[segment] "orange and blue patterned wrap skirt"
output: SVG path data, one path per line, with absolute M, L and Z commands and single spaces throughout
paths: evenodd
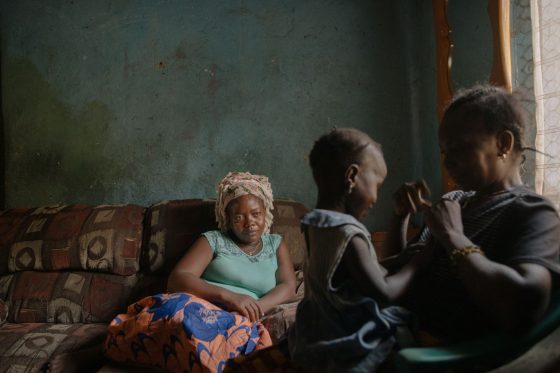
M 226 311 L 207 301 L 187 293 L 173 293 L 149 296 L 129 306 L 126 314 L 117 315 L 109 325 L 104 347 L 106 356 L 116 362 L 147 367 L 154 367 L 173 372 L 221 372 L 230 361 L 240 355 L 245 355 L 272 345 L 269 333 L 260 322 L 252 322 L 247 318 L 236 313 Z

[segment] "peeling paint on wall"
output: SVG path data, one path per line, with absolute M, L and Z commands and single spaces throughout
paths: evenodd
M 439 171 L 433 164 L 438 157 L 434 103 L 433 52 L 430 2 L 382 2 L 363 0 L 337 2 L 285 0 L 281 2 L 252 0 L 222 3 L 194 0 L 114 2 L 109 0 L 62 2 L 45 2 L 38 0 L 0 1 L 3 90 L 7 148 L 7 201 L 10 206 L 27 206 L 58 202 L 114 203 L 129 202 L 146 205 L 162 199 L 214 197 L 216 183 L 229 171 L 248 171 L 269 175 L 276 196 L 298 200 L 312 208 L 315 198 L 315 188 L 306 159 L 315 139 L 335 126 L 353 126 L 368 132 L 383 145 L 390 173 L 381 191 L 378 204 L 366 223 L 373 229 L 383 229 L 391 209 L 391 193 L 405 180 L 416 179 L 421 169 L 430 184 L 439 184 Z M 421 53 L 404 57 L 402 33 L 412 33 Z M 422 129 L 422 157 L 409 144 L 412 123 Z M 420 114 L 411 121 L 411 82 L 415 82 Z M 399 12 L 404 9 L 414 15 L 415 23 L 399 22 Z M 405 73 L 410 62 L 421 77 Z
M 43 204 L 103 201 L 112 183 L 126 180 L 128 174 L 134 170 L 124 168 L 118 162 L 106 156 L 104 150 L 108 143 L 108 136 L 113 118 L 106 105 L 99 101 L 87 102 L 84 107 L 78 109 L 70 108 L 60 100 L 59 95 L 49 84 L 33 64 L 26 59 L 7 58 L 4 62 L 6 70 L 11 72 L 3 81 L 5 91 L 10 93 L 4 97 L 7 143 L 7 164 L 9 177 L 6 181 L 6 185 L 10 206 L 27 206 Z

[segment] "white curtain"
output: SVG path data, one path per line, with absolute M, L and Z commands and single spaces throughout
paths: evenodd
M 536 158 L 535 187 L 536 191 L 552 200 L 558 209 L 560 205 L 560 0 L 531 0 L 531 14 L 533 29 L 534 86 L 536 109 L 536 148 L 550 156 L 537 153 Z

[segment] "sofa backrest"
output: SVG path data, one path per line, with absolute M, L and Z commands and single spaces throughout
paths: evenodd
M 214 216 L 214 201 L 198 199 L 186 199 L 182 200 L 162 201 L 151 206 L 146 215 L 146 233 L 148 237 L 144 240 L 141 262 L 143 270 L 153 273 L 169 274 L 177 261 L 181 258 L 185 251 L 203 232 L 217 228 Z
M 13 209 L 0 212 L 0 297 L 7 302 L 9 309 L 8 322 L 107 322 L 126 305 L 130 293 L 136 283 L 143 232 L 144 207 L 135 205 L 70 205 L 23 209 Z
M 118 313 L 123 312 L 128 304 L 142 296 L 164 291 L 167 277 L 176 263 L 202 232 L 218 228 L 215 221 L 213 200 L 188 199 L 156 203 L 148 209 L 137 205 L 73 205 L 7 210 L 0 212 L 0 298 L 9 306 L 8 322 L 43 322 L 74 323 L 108 322 Z M 300 218 L 308 211 L 301 203 L 287 200 L 274 200 L 274 220 L 271 231 L 282 235 L 290 251 L 296 270 L 301 267 L 306 250 L 299 224 Z
M 135 274 L 139 269 L 139 260 L 142 237 L 142 226 L 145 207 L 134 205 L 101 205 L 97 206 L 79 205 L 70 205 L 27 209 L 15 209 L 3 211 L 0 216 L 0 275 L 28 270 L 43 271 L 76 270 L 98 271 L 123 275 Z
M 273 212 L 274 218 L 271 230 L 272 233 L 276 233 L 281 235 L 289 250 L 294 266 L 296 270 L 302 269 L 303 264 L 307 251 L 305 239 L 301 229 L 300 219 L 309 211 L 304 205 L 298 202 L 289 200 L 276 200 L 274 203 L 274 208 Z
M 217 229 L 214 210 L 215 200 L 190 199 L 186 200 L 163 201 L 150 207 L 146 219 L 147 226 L 145 228 L 147 237 L 144 242 L 145 246 L 142 251 L 142 268 L 151 273 L 168 275 L 178 261 L 195 240 L 205 231 Z M 278 199 L 274 202 L 272 233 L 277 233 L 282 235 L 288 247 L 296 269 L 301 268 L 306 250 L 304 238 L 300 228 L 300 219 L 308 211 L 300 202 Z

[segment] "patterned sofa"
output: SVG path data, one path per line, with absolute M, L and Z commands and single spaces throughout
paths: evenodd
M 164 291 L 167 276 L 178 259 L 201 232 L 216 228 L 214 217 L 214 201 L 193 199 L 160 202 L 147 208 L 136 205 L 73 205 L 4 210 L 0 214 L 0 372 L 34 372 L 47 370 L 51 372 L 96 371 L 104 363 L 101 346 L 106 332 L 106 325 L 116 314 L 125 310 L 127 305 L 145 295 Z M 299 228 L 299 220 L 307 210 L 300 203 L 278 199 L 275 203 L 273 232 L 282 234 L 290 249 L 296 270 L 300 269 L 305 251 L 305 243 Z M 264 321 L 274 338 L 281 337 L 293 319 L 297 299 L 292 303 L 279 306 L 267 314 Z

